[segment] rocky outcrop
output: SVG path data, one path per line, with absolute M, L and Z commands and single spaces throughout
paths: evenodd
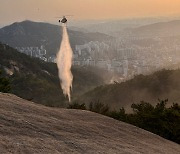
M 156 135 L 131 125 L 117 121 L 111 118 L 87 111 L 55 108 L 50 108 L 30 102 L 13 95 L 0 93 L 0 153 L 49 153 L 95 153 L 106 153 L 110 154 L 121 153 L 129 153 L 136 154 L 141 153 L 148 154 L 146 153 L 159 154 L 176 154 L 180 153 L 180 146 L 177 144 L 162 138 Z

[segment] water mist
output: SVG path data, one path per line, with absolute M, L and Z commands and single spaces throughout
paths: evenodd
M 67 29 L 66 24 L 62 25 L 62 30 L 63 34 L 59 52 L 57 54 L 57 63 L 58 71 L 61 87 L 65 96 L 68 96 L 69 102 L 71 101 L 71 92 L 72 86 L 73 76 L 71 72 L 72 58 L 73 54 L 72 49 L 70 45 Z

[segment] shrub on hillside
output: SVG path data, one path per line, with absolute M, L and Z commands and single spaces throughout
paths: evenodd
M 1 77 L 2 73 L 0 70 L 0 92 L 6 93 L 10 92 L 11 87 L 10 89 L 10 83 L 8 79 L 3 77 Z
M 86 110 L 86 107 L 84 103 L 83 104 L 79 104 L 76 102 L 71 103 L 73 104 L 69 104 L 67 108 L 70 109 L 77 109 Z

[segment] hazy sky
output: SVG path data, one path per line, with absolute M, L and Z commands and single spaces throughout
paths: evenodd
M 64 14 L 73 14 L 75 19 L 107 19 L 124 18 L 158 16 L 180 15 L 180 0 L 0 0 L 0 25 L 11 23 L 17 21 L 21 21 L 26 19 L 44 21 L 53 21 L 55 16 L 60 16 Z

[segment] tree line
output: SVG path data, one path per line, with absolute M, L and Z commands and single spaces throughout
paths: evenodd
M 151 132 L 167 139 L 175 142 L 179 144 L 180 144 L 180 105 L 176 103 L 174 103 L 169 107 L 167 107 L 168 99 L 164 100 L 159 100 L 159 102 L 154 106 L 147 102 L 143 101 L 139 102 L 141 103 L 134 104 L 134 102 L 131 106 L 133 112 L 131 113 L 126 113 L 126 110 L 123 108 L 121 108 L 117 111 L 111 111 L 109 106 L 104 104 L 103 103 L 99 101 L 95 102 L 91 102 L 88 106 L 84 104 L 79 104 L 76 102 L 73 103 L 68 106 L 69 109 L 76 109 L 89 110 L 93 112 L 99 113 L 113 118 L 117 120 L 125 122 L 136 126 Z

